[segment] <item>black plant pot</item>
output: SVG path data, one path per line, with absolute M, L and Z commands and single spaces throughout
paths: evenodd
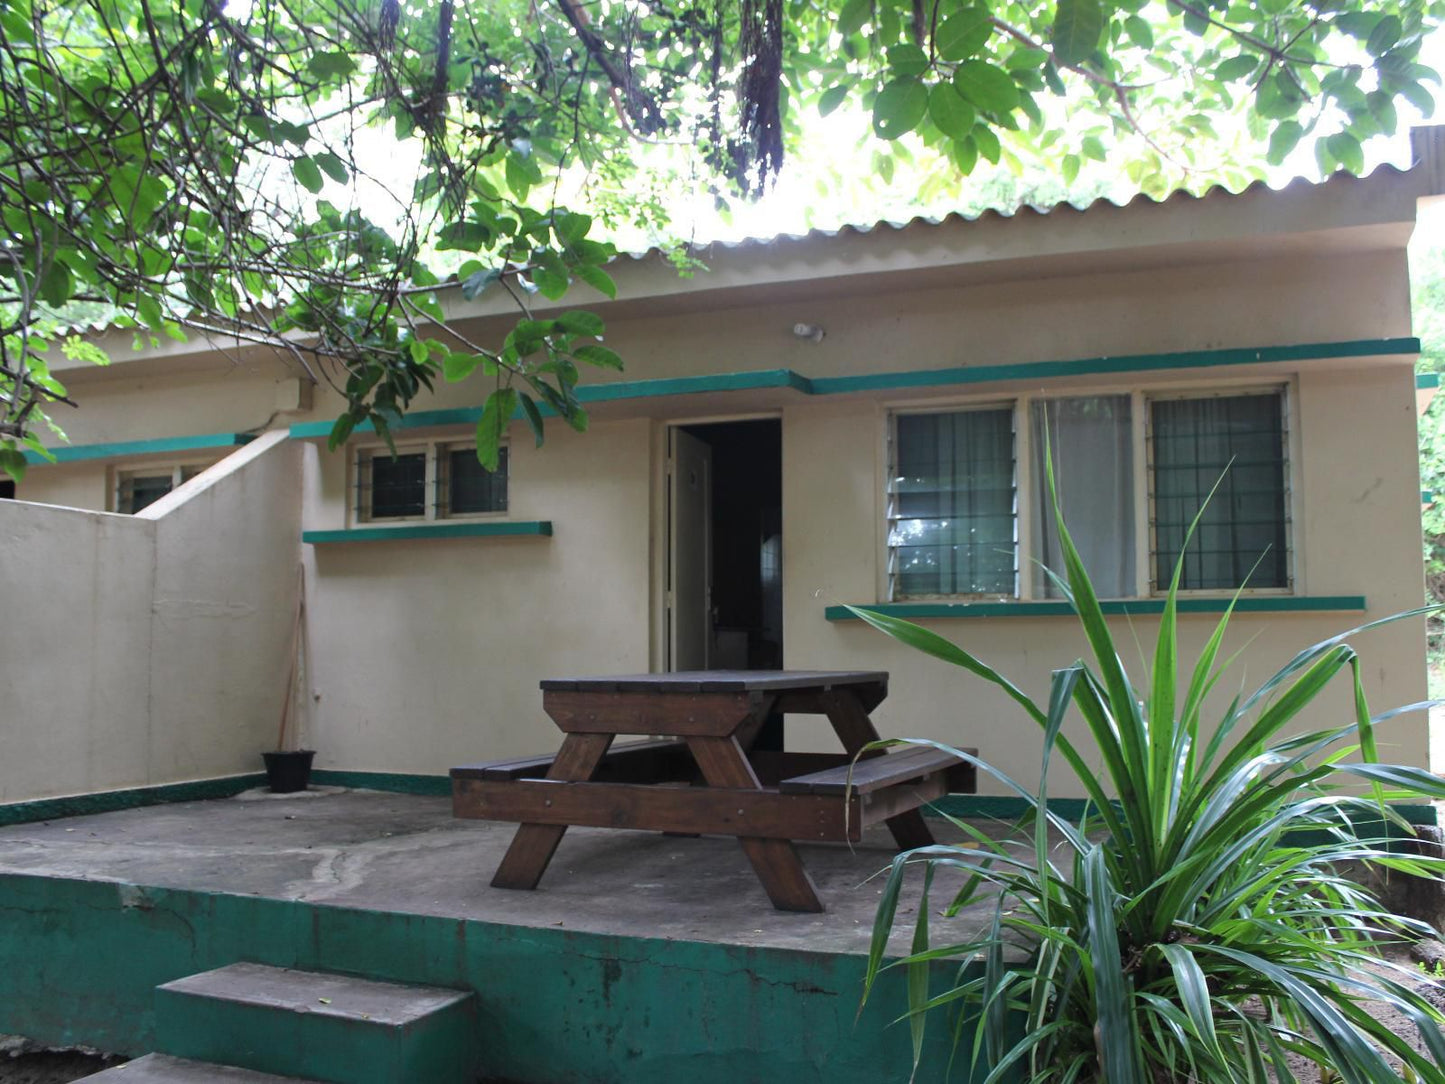
M 292 793 L 307 790 L 315 750 L 295 750 L 262 752 L 270 790 L 274 793 Z

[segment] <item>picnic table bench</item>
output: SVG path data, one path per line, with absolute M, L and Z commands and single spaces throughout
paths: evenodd
M 566 736 L 558 754 L 459 766 L 451 770 L 455 816 L 521 823 L 491 884 L 501 888 L 535 889 L 568 826 L 640 829 L 688 835 L 717 834 L 737 836 L 775 908 L 815 913 L 824 910 L 792 840 L 859 841 L 868 825 L 886 823 L 900 849 L 930 845 L 934 839 L 918 808 L 949 793 L 970 793 L 976 788 L 973 764 L 949 751 L 914 745 L 895 752 L 863 749 L 879 736 L 868 714 L 887 696 L 887 673 L 868 671 L 701 671 L 603 678 L 543 680 L 543 708 Z M 764 721 L 773 712 L 825 714 L 844 748 L 842 754 L 752 750 L 752 743 Z M 663 736 L 638 742 L 614 743 L 619 734 Z

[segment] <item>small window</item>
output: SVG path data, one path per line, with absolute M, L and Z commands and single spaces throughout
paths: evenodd
M 1153 530 L 1152 577 L 1156 591 L 1168 586 L 1187 530 L 1217 482 L 1218 488 L 1204 510 L 1184 558 L 1180 587 L 1187 590 L 1232 590 L 1239 587 L 1277 589 L 1291 587 L 1288 529 L 1288 446 L 1283 393 L 1274 390 L 1267 394 L 1236 394 L 1207 397 L 1156 399 L 1150 403 L 1150 439 Z
M 136 514 L 204 470 L 204 465 L 190 464 L 164 468 L 125 470 L 117 471 L 114 510 L 124 514 Z
M 897 415 L 894 420 L 893 461 L 888 494 L 888 535 L 890 591 L 893 598 L 966 595 L 1015 595 L 1017 591 L 1016 492 L 1013 409 L 1009 406 L 942 413 Z
M 481 467 L 474 445 L 440 443 L 399 447 L 395 456 L 387 448 L 369 448 L 358 451 L 356 475 L 356 510 L 359 521 L 431 520 L 475 515 L 504 513 L 507 509 L 507 481 L 508 453 L 506 447 L 500 449 L 498 470 L 490 472 Z
M 508 449 L 504 446 L 499 449 L 499 463 L 496 471 L 487 471 L 478 460 L 475 446 L 446 445 L 438 448 L 438 515 L 442 517 L 487 513 L 501 513 L 507 510 Z

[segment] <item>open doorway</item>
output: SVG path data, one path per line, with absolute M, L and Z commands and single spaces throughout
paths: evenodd
M 668 443 L 668 670 L 782 668 L 781 495 L 781 425 L 778 419 L 755 420 L 671 426 Z

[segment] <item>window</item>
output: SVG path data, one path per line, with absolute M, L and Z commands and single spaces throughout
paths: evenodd
M 114 511 L 125 514 L 134 514 L 144 509 L 205 469 L 205 465 L 187 464 L 168 467 L 159 467 L 117 471 L 113 503 Z
M 356 514 L 360 521 L 425 520 L 505 512 L 507 507 L 508 448 L 500 448 L 498 470 L 487 472 L 478 461 L 474 444 L 431 443 L 419 445 L 398 445 L 395 457 L 387 448 L 364 448 L 358 451 L 356 477 Z
M 1282 395 L 1272 393 L 1191 398 L 1155 399 L 1150 405 L 1151 498 L 1153 522 L 1152 578 L 1156 589 L 1167 589 L 1187 531 L 1196 514 L 1204 507 L 1194 538 L 1185 552 L 1181 578 L 1182 589 L 1232 590 L 1246 583 L 1252 588 L 1287 588 L 1291 584 L 1287 538 L 1286 437 Z
M 1015 595 L 1017 566 L 1013 407 L 1009 406 L 944 413 L 897 415 L 893 433 L 894 463 L 889 490 L 888 534 L 890 581 L 893 597 L 948 595 Z
M 1045 569 L 1063 574 L 1064 564 L 1050 496 L 1046 447 L 1071 536 L 1101 598 L 1128 598 L 1166 591 L 1186 530 L 1218 482 L 1185 556 L 1180 588 L 1187 591 L 1288 590 L 1293 587 L 1289 541 L 1289 473 L 1286 393 L 1270 386 L 1209 394 L 1155 395 L 1138 392 L 1066 397 L 1040 397 L 953 411 L 898 413 L 892 418 L 887 500 L 888 598 L 893 599 L 983 596 L 1061 598 L 1064 593 Z M 1026 486 L 1021 499 L 1015 445 L 1026 451 Z

